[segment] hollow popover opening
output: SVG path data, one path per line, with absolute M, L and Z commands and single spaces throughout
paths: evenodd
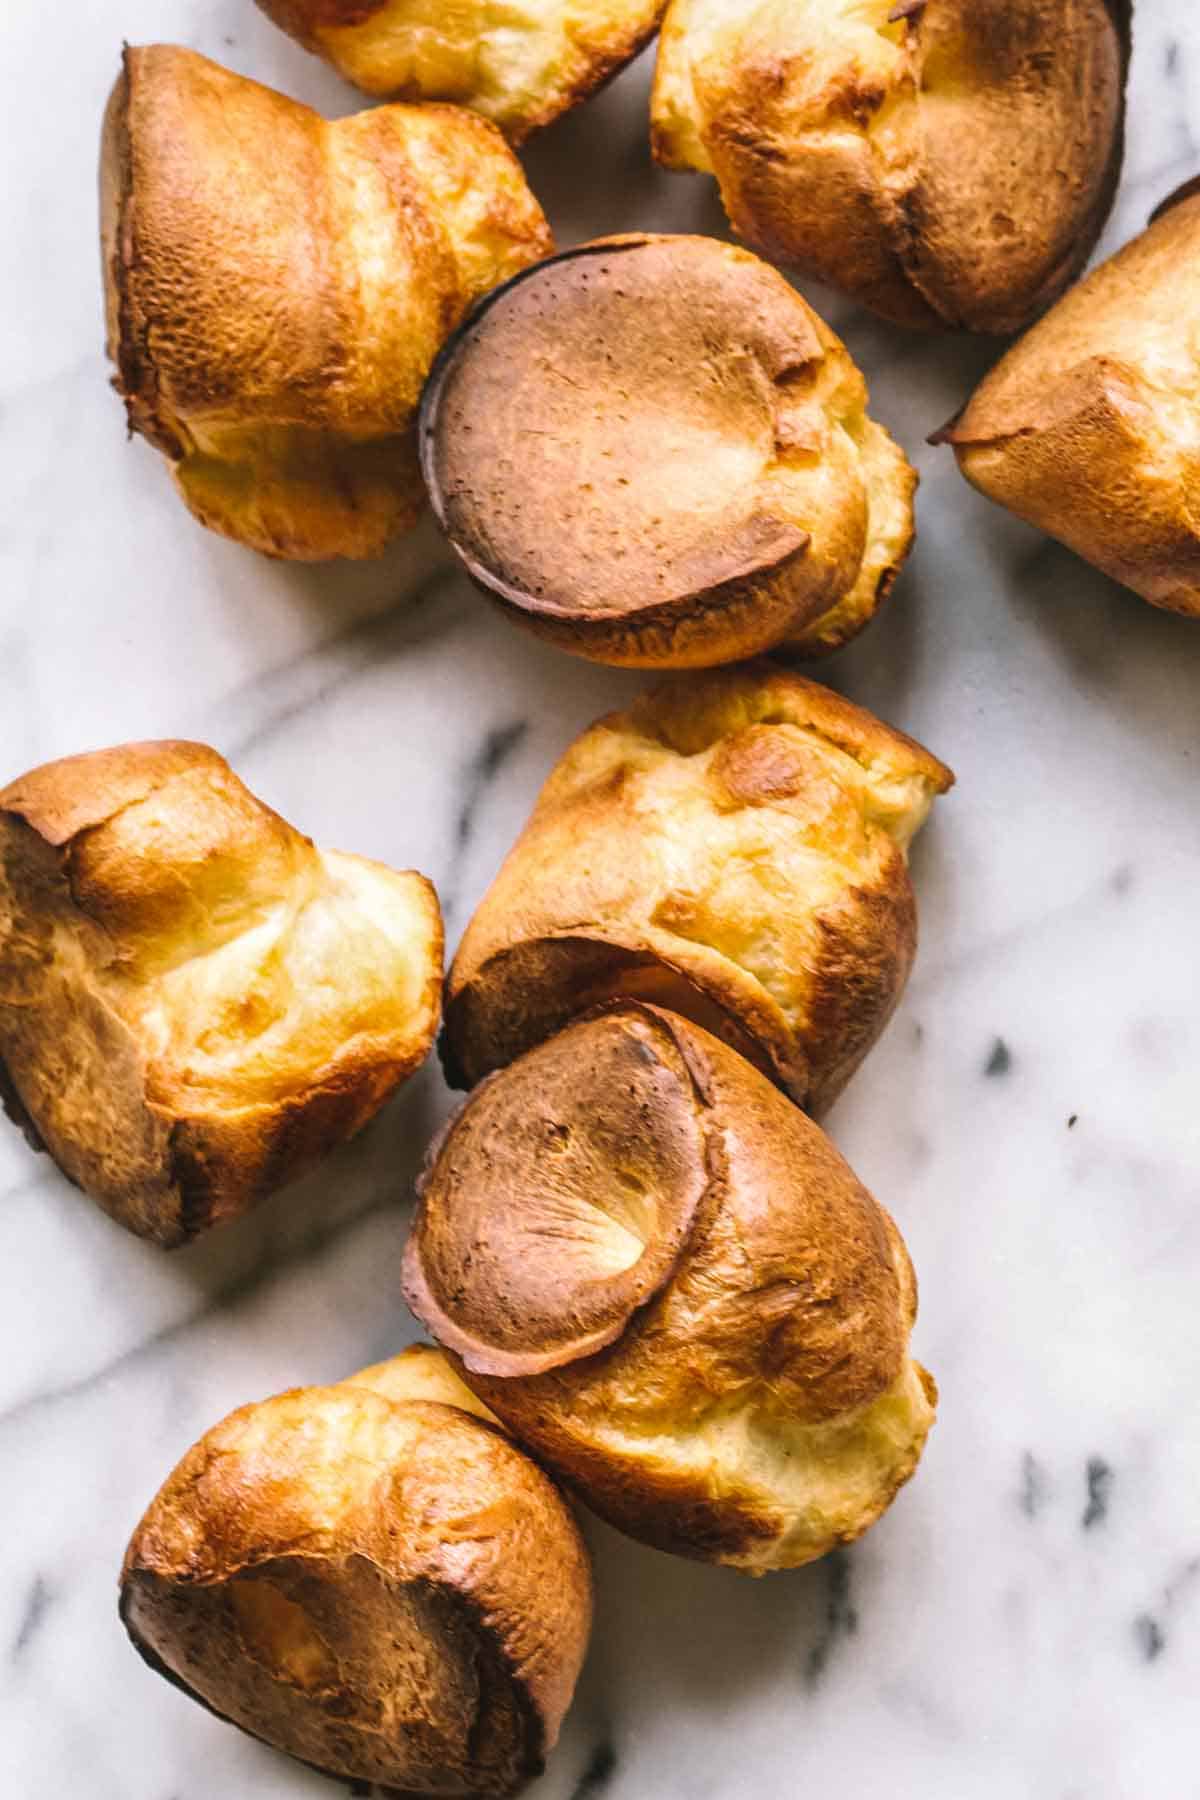
M 550 1468 L 614 1525 L 665 1550 L 757 1571 L 803 1563 L 867 1530 L 913 1471 L 933 1419 L 936 1387 L 907 1351 L 917 1301 L 912 1270 L 897 1231 L 816 1126 L 735 1053 L 685 1019 L 625 999 L 574 1023 L 477 1088 L 451 1123 L 424 1176 L 404 1264 L 404 1295 L 473 1391 Z
M 624 995 L 663 1004 L 724 1040 L 808 1108 L 820 1111 L 840 1092 L 892 1016 L 916 952 L 916 904 L 905 860 L 910 841 L 954 776 L 934 755 L 842 697 L 766 661 L 667 683 L 585 731 L 551 772 L 528 822 L 466 929 L 447 978 L 442 1056 L 450 1082 L 469 1087 L 601 1000 Z
M 541 1772 L 576 1684 L 590 1629 L 591 1583 L 587 1554 L 571 1514 L 549 1480 L 495 1426 L 436 1351 L 420 1346 L 336 1386 L 298 1389 L 234 1412 L 188 1452 L 156 1496 L 130 1541 L 121 1575 L 120 1614 L 142 1659 L 212 1712 L 330 1776 L 387 1789 L 504 1800 Z
M 736 660 L 775 645 L 814 655 L 847 641 L 878 609 L 911 545 L 915 474 L 891 438 L 866 415 L 866 384 L 842 345 L 780 275 L 746 252 L 705 238 L 640 235 L 601 241 L 548 259 L 489 295 L 447 344 L 426 387 L 420 422 L 422 465 L 434 510 L 470 574 L 513 618 L 562 647 L 603 662 L 646 667 L 698 667 Z

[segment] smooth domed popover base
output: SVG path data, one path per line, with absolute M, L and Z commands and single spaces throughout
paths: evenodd
M 888 434 L 866 415 L 866 385 L 842 344 L 778 273 L 747 252 L 701 237 L 636 236 L 599 242 L 550 259 L 487 298 L 447 345 L 428 384 L 420 412 L 422 465 L 434 510 L 470 574 L 512 619 L 560 647 L 601 662 L 644 667 L 706 667 L 782 645 L 799 655 L 820 655 L 855 636 L 885 598 L 912 542 L 915 474 Z

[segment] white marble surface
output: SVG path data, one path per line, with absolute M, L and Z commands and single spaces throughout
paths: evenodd
M 917 849 L 923 952 L 901 1015 L 829 1123 L 852 1164 L 901 1219 L 923 1283 L 916 1347 L 942 1383 L 942 1414 L 921 1473 L 880 1527 L 847 1556 L 759 1583 L 670 1561 L 597 1529 L 599 1626 L 574 1713 L 537 1800 L 774 1800 L 810 1792 L 948 1800 L 1185 1800 L 1200 1793 L 1200 1309 L 1200 1141 L 1197 940 L 1200 627 L 1154 612 L 973 495 L 923 436 L 955 409 L 992 352 L 980 344 L 907 339 L 836 302 L 826 308 L 871 373 L 876 409 L 921 464 L 920 547 L 886 617 L 825 674 L 954 762 L 961 781 Z M 253 787 L 322 841 L 429 871 L 441 889 L 453 940 L 567 736 L 637 684 L 539 648 L 498 621 L 453 573 L 428 527 L 378 565 L 309 570 L 273 565 L 203 532 L 179 507 L 157 455 L 125 437 L 101 354 L 94 206 L 94 140 L 121 39 L 182 41 L 337 112 L 355 97 L 272 29 L 246 0 L 129 0 L 54 9 L 12 0 L 0 23 L 7 83 L 0 179 L 7 273 L 0 366 L 0 780 L 56 755 L 139 735 L 201 735 L 230 756 Z M 333 1378 L 408 1339 L 397 1269 L 413 1166 L 449 1099 L 431 1067 L 358 1144 L 239 1228 L 171 1258 L 124 1236 L 6 1128 L 0 1134 L 0 1794 L 7 1800 L 316 1800 L 333 1789 L 211 1719 L 141 1667 L 118 1629 L 114 1577 L 131 1524 L 179 1452 L 231 1406 L 299 1381 Z M 528 166 L 565 242 L 617 227 L 721 228 L 707 183 L 652 171 L 644 146 L 645 63 L 533 148 Z M 1140 0 L 1127 173 L 1107 244 L 1133 234 L 1158 198 L 1200 164 L 1189 120 L 1200 98 L 1200 25 L 1190 0 Z

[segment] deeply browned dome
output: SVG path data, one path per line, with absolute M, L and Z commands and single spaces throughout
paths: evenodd
M 634 666 L 693 667 L 733 661 L 778 644 L 808 655 L 836 647 L 861 629 L 885 597 L 911 543 L 914 472 L 886 432 L 866 416 L 866 386 L 844 347 L 780 275 L 743 250 L 699 237 L 634 236 L 599 242 L 549 259 L 489 296 L 449 343 L 427 386 L 421 413 L 422 465 L 435 511 L 473 578 L 516 620 L 561 647 L 600 661 Z
M 1125 78 L 1130 44 L 1129 0 L 836 0 L 798 6 L 784 0 L 671 0 L 663 26 L 653 104 L 655 154 L 668 166 L 714 174 L 735 230 L 765 255 L 825 279 L 901 325 L 1006 333 L 1019 329 L 1063 291 L 1082 268 L 1112 205 L 1122 158 Z

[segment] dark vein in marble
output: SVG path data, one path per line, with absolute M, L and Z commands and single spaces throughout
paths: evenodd
M 1111 1467 L 1102 1457 L 1092 1457 L 1087 1461 L 1086 1470 L 1087 1503 L 1081 1519 L 1082 1529 L 1087 1531 L 1104 1522 L 1108 1516 L 1114 1473 Z
M 444 917 L 453 918 L 457 908 L 457 887 L 464 858 L 473 840 L 481 808 L 493 784 L 528 734 L 528 720 L 515 720 L 488 731 L 466 769 L 463 796 L 456 820 L 455 849 L 450 866 L 439 885 Z
M 571 1800 L 593 1800 L 609 1788 L 616 1770 L 618 1762 L 615 1750 L 610 1742 L 604 1741 L 596 1747 L 571 1795 Z
M 858 1615 L 852 1599 L 850 1559 L 844 1550 L 836 1550 L 825 1557 L 823 1565 L 827 1583 L 824 1624 L 819 1636 L 808 1652 L 804 1674 L 805 1685 L 811 1690 L 819 1685 L 839 1640 L 853 1636 L 858 1629 Z
M 1161 1606 L 1154 1612 L 1146 1611 L 1137 1615 L 1133 1622 L 1133 1634 L 1143 1660 L 1148 1664 L 1156 1661 L 1166 1649 L 1169 1641 L 1166 1621 L 1179 1602 L 1200 1575 L 1200 1556 L 1186 1561 L 1163 1589 Z
M 393 1201 L 391 1193 L 378 1193 L 361 1207 L 326 1226 L 318 1227 L 294 1245 L 283 1249 L 267 1246 L 259 1262 L 207 1295 L 202 1303 L 179 1319 L 142 1340 L 84 1377 L 28 1396 L 0 1412 L 0 1432 L 23 1423 L 41 1411 L 91 1395 L 162 1348 L 172 1344 L 212 1316 L 234 1309 L 277 1276 L 312 1262 Z
M 233 689 L 204 711 L 196 736 L 220 740 L 223 751 L 232 762 L 246 756 L 280 734 L 306 712 L 317 707 L 357 680 L 363 673 L 427 643 L 457 624 L 467 605 L 439 605 L 439 598 L 453 591 L 453 571 L 442 566 L 394 604 L 346 627 Z M 248 712 L 253 722 L 239 726 Z
M 1123 895 L 1126 890 L 1118 885 L 1119 871 L 1117 877 L 1106 876 L 1101 883 L 1094 883 L 1070 900 L 1014 925 L 992 933 L 986 933 L 967 943 L 963 950 L 917 972 L 906 991 L 910 1005 L 915 1001 L 925 1002 L 933 995 L 946 990 L 962 977 L 978 977 L 981 970 L 1006 958 L 1021 955 L 1030 945 L 1039 945 L 1056 932 L 1076 929 L 1080 923 L 1107 913 L 1115 895 Z
M 1007 1075 L 1011 1069 L 1013 1061 L 1011 1051 L 1002 1038 L 996 1037 L 984 1067 L 984 1074 L 988 1077 L 999 1077 Z
M 1018 1504 L 1023 1515 L 1031 1520 L 1038 1516 L 1048 1496 L 1049 1485 L 1046 1472 L 1032 1452 L 1027 1451 L 1022 1455 L 1021 1470 L 1021 1479 L 1018 1497 Z
M 456 842 L 464 848 L 471 840 L 480 804 L 490 785 L 528 733 L 528 721 L 518 720 L 488 732 L 480 749 L 469 765 L 467 790 L 459 811 L 456 827 Z
M 44 1577 L 38 1574 L 30 1587 L 20 1625 L 12 1645 L 11 1658 L 13 1662 L 19 1661 L 27 1652 L 40 1631 L 53 1604 L 53 1594 Z

